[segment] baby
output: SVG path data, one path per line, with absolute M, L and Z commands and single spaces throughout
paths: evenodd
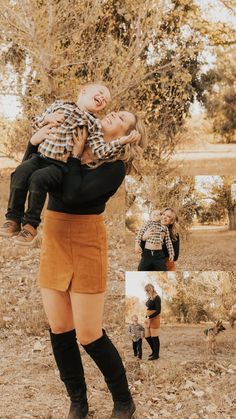
M 134 356 L 140 358 L 138 359 L 142 359 L 142 340 L 144 336 L 144 327 L 140 324 L 138 322 L 138 317 L 137 315 L 133 315 L 131 318 L 131 322 L 132 322 L 128 327 L 128 332 L 132 339 L 132 344 L 134 355 Z
M 37 228 L 41 221 L 40 217 L 46 198 L 47 192 L 55 190 L 62 182 L 66 167 L 67 160 L 73 154 L 74 142 L 78 129 L 86 129 L 88 134 L 86 143 L 92 151 L 96 159 L 102 161 L 118 156 L 125 144 L 132 143 L 135 139 L 136 132 L 132 132 L 128 135 L 106 143 L 103 137 L 100 120 L 93 115 L 104 109 L 111 99 L 109 90 L 103 83 L 87 83 L 80 88 L 77 103 L 70 102 L 56 101 L 39 117 L 35 118 L 33 126 L 35 133 L 29 142 L 33 145 L 39 145 L 37 153 L 33 154 L 31 158 L 19 165 L 11 177 L 10 193 L 6 217 L 6 221 L 0 229 L 0 235 L 6 237 L 17 236 L 15 242 L 22 245 L 29 246 L 35 241 L 37 234 Z M 42 134 L 36 135 L 45 124 L 51 124 L 50 134 L 45 133 L 45 138 L 42 138 Z M 28 207 L 26 213 L 24 210 L 26 199 L 28 191 Z M 55 126 L 55 115 L 57 115 L 57 127 L 53 126 L 53 120 Z M 78 170 L 78 182 L 83 181 Z

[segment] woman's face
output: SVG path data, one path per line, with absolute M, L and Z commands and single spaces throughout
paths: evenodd
M 171 210 L 167 210 L 163 212 L 161 216 L 161 223 L 167 226 L 173 224 L 174 220 L 175 222 L 175 217 L 172 211 Z
M 131 113 L 127 111 L 121 111 L 117 112 L 112 112 L 106 115 L 101 121 L 105 141 L 109 141 L 126 135 L 132 126 L 135 126 L 135 116 Z

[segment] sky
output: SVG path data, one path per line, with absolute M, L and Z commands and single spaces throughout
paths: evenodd
M 162 291 L 160 287 L 158 285 L 157 281 L 153 280 L 148 277 L 146 272 L 138 272 L 134 271 L 136 272 L 126 272 L 126 296 L 129 297 L 137 297 L 141 302 L 145 302 L 147 298 L 144 290 L 144 286 L 149 283 L 152 283 L 155 287 L 157 291 L 161 298 L 162 298 Z
M 141 303 L 145 302 L 147 298 L 144 290 L 144 286 L 149 283 L 153 284 L 161 298 L 163 297 L 163 293 L 161 288 L 158 284 L 158 277 L 159 273 L 157 271 L 154 279 L 147 275 L 149 274 L 146 272 L 139 272 L 135 271 L 133 272 L 126 272 L 126 286 L 125 295 L 128 297 L 137 297 L 140 301 Z M 169 277 L 167 278 L 171 281 L 175 281 L 175 273 L 173 272 L 168 272 L 165 274 Z
M 14 95 L 0 95 L 0 114 L 4 114 L 3 115 L 11 120 L 13 120 L 19 116 L 20 116 L 21 109 L 20 105 L 20 101 L 18 97 Z

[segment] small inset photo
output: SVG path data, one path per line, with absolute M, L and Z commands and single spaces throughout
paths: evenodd
M 165 271 L 225 271 L 236 270 L 236 178 L 232 176 L 191 176 L 163 177 L 155 175 L 143 177 L 141 180 L 134 176 L 127 176 L 126 183 L 126 271 L 160 272 Z
M 179 364 L 188 362 L 193 363 L 206 362 L 210 359 L 217 359 L 221 362 L 232 363 L 235 358 L 236 345 L 234 324 L 236 320 L 236 272 L 190 272 L 186 271 L 181 273 L 177 272 L 126 272 L 126 309 L 125 313 L 126 323 L 126 359 L 130 361 L 135 359 L 142 363 L 148 364 L 157 362 L 160 368 L 168 368 L 170 363 Z
M 126 334 L 125 357 L 129 375 L 133 378 L 136 374 L 136 379 L 132 381 L 131 391 L 135 398 L 139 418 L 189 418 L 193 419 L 208 418 L 233 418 L 235 410 L 236 372 L 236 310 L 236 272 L 126 272 Z

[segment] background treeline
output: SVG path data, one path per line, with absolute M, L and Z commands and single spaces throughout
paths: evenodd
M 23 149 L 30 135 L 30 119 L 56 98 L 66 98 L 75 99 L 79 84 L 86 81 L 103 79 L 111 86 L 113 95 L 112 109 L 123 108 L 135 110 L 145 117 L 148 128 L 148 146 L 140 166 L 143 173 L 153 167 L 158 172 L 166 170 L 166 163 L 178 144 L 184 137 L 183 125 L 190 112 L 190 106 L 196 99 L 205 107 L 208 116 L 212 119 L 215 131 L 222 141 L 235 141 L 235 52 L 236 32 L 235 25 L 231 23 L 213 23 L 193 0 L 136 0 L 112 0 L 96 1 L 86 0 L 79 2 L 72 0 L 24 0 L 18 1 L 0 0 L 0 23 L 2 30 L 0 37 L 1 70 L 2 76 L 0 83 L 1 94 L 13 94 L 19 97 L 22 110 L 20 119 L 13 123 L 4 118 L 1 119 L 2 143 L 5 143 L 5 153 L 12 154 Z M 213 3 L 219 13 L 222 8 L 233 18 L 235 0 L 225 1 L 218 0 Z M 209 60 L 209 54 L 215 57 L 215 67 L 204 66 Z

